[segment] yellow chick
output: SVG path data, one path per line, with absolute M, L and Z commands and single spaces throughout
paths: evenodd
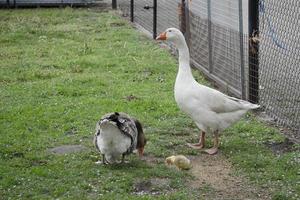
M 192 167 L 191 163 L 189 159 L 182 155 L 178 155 L 174 156 L 175 155 L 168 157 L 167 157 L 165 161 L 166 164 L 169 165 L 175 165 L 178 169 L 183 170 L 187 170 L 191 168 Z

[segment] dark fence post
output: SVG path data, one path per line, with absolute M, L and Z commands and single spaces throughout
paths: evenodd
M 180 29 L 183 34 L 187 33 L 186 32 L 186 20 L 185 9 L 186 5 L 185 0 L 181 0 L 181 3 L 178 4 L 179 17 L 180 23 Z
M 153 39 L 155 39 L 157 35 L 157 0 L 153 0 Z
M 185 1 L 185 32 L 186 30 L 185 35 L 185 37 L 188 47 L 190 47 L 190 40 L 191 36 L 190 31 L 190 21 L 189 6 L 189 1 Z
M 134 22 L 134 0 L 131 0 L 130 3 L 130 18 L 131 22 Z
M 112 9 L 117 9 L 117 0 L 112 0 Z
M 259 52 L 259 47 L 258 43 L 255 42 L 254 39 L 256 37 L 255 33 L 259 34 L 259 0 L 250 0 L 252 1 L 248 1 L 248 13 L 249 23 L 248 21 L 249 27 L 248 26 L 249 36 L 249 101 L 253 103 L 258 103 L 259 101 L 259 58 L 258 54 Z
M 212 46 L 211 31 L 212 31 L 211 28 L 211 24 L 212 26 L 211 21 L 211 0 L 207 0 L 207 4 L 208 16 L 208 39 L 209 61 L 209 73 L 212 73 L 213 71 L 212 52 Z
M 244 42 L 243 19 L 243 6 L 242 1 L 238 1 L 239 15 L 239 25 L 240 43 L 240 52 L 241 76 L 241 95 L 242 99 L 246 99 L 246 95 L 245 80 L 245 70 L 244 53 Z

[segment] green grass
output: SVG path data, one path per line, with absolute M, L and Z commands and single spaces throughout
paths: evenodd
M 294 151 L 292 151 L 276 155 L 266 147 L 265 143 L 282 142 L 285 138 L 277 132 L 274 128 L 271 128 L 251 117 L 246 121 L 240 122 L 231 128 L 227 130 L 224 137 L 223 150 L 225 154 L 237 168 L 246 173 L 252 182 L 261 187 L 268 188 L 272 191 L 272 199 L 298 199 L 300 194 L 300 184 L 299 180 L 300 174 L 300 162 L 299 145 L 293 145 Z
M 199 193 L 212 190 L 205 187 L 194 190 L 189 187 L 188 180 L 191 175 L 187 172 L 181 172 L 168 168 L 161 161 L 154 167 L 133 156 L 129 156 L 130 163 L 123 166 L 99 166 L 94 163 L 99 157 L 92 144 L 92 139 L 96 122 L 105 113 L 115 111 L 123 111 L 139 119 L 143 124 L 149 141 L 146 147 L 146 154 L 163 158 L 172 154 L 201 155 L 198 151 L 191 150 L 185 147 L 185 142 L 197 139 L 198 130 L 191 120 L 178 110 L 173 97 L 173 86 L 177 70 L 176 58 L 134 29 L 125 21 L 113 13 L 82 9 L 68 9 L 3 10 L 0 13 L 0 85 L 0 199 L 122 199 L 199 199 Z M 246 174 L 254 184 L 271 188 L 273 199 L 290 199 L 299 197 L 299 152 L 292 152 L 277 156 L 265 147 L 264 142 L 273 141 L 282 141 L 283 137 L 275 130 L 259 122 L 253 116 L 249 116 L 226 131 L 223 136 L 221 150 L 235 165 L 238 173 Z M 152 178 L 169 179 L 172 192 L 153 196 L 149 195 L 139 196 L 134 194 L 134 183 L 138 180 L 146 180 Z M 81 144 L 87 147 L 87 151 L 65 155 L 53 155 L 47 149 L 64 144 Z M 204 78 L 195 71 L 195 75 L 199 81 L 204 82 Z M 137 97 L 130 101 L 125 98 L 131 95 Z

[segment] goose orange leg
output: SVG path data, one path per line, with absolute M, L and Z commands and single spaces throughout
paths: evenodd
M 194 144 L 188 143 L 187 144 L 188 146 L 194 149 L 203 149 L 205 146 L 205 133 L 203 130 L 200 135 L 199 142 Z
M 219 145 L 219 137 L 218 132 L 217 130 L 214 134 L 214 143 L 212 148 L 206 150 L 204 151 L 210 155 L 212 155 L 217 154 Z

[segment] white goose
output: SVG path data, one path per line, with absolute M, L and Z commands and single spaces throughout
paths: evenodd
M 258 108 L 260 106 L 243 100 L 228 96 L 216 90 L 200 84 L 194 79 L 190 66 L 190 59 L 189 50 L 183 35 L 177 28 L 170 28 L 163 32 L 155 39 L 160 40 L 166 40 L 172 42 L 178 48 L 179 56 L 179 66 L 174 89 L 174 93 L 175 99 L 180 109 L 192 118 L 201 132 L 199 142 L 195 144 L 189 144 L 187 145 L 195 149 L 202 149 L 205 145 L 205 133 L 208 132 L 213 133 L 214 137 L 214 143 L 212 148 L 205 151 L 209 154 L 215 154 L 218 152 L 219 140 L 218 141 L 219 132 L 223 130 L 238 120 L 249 110 Z

